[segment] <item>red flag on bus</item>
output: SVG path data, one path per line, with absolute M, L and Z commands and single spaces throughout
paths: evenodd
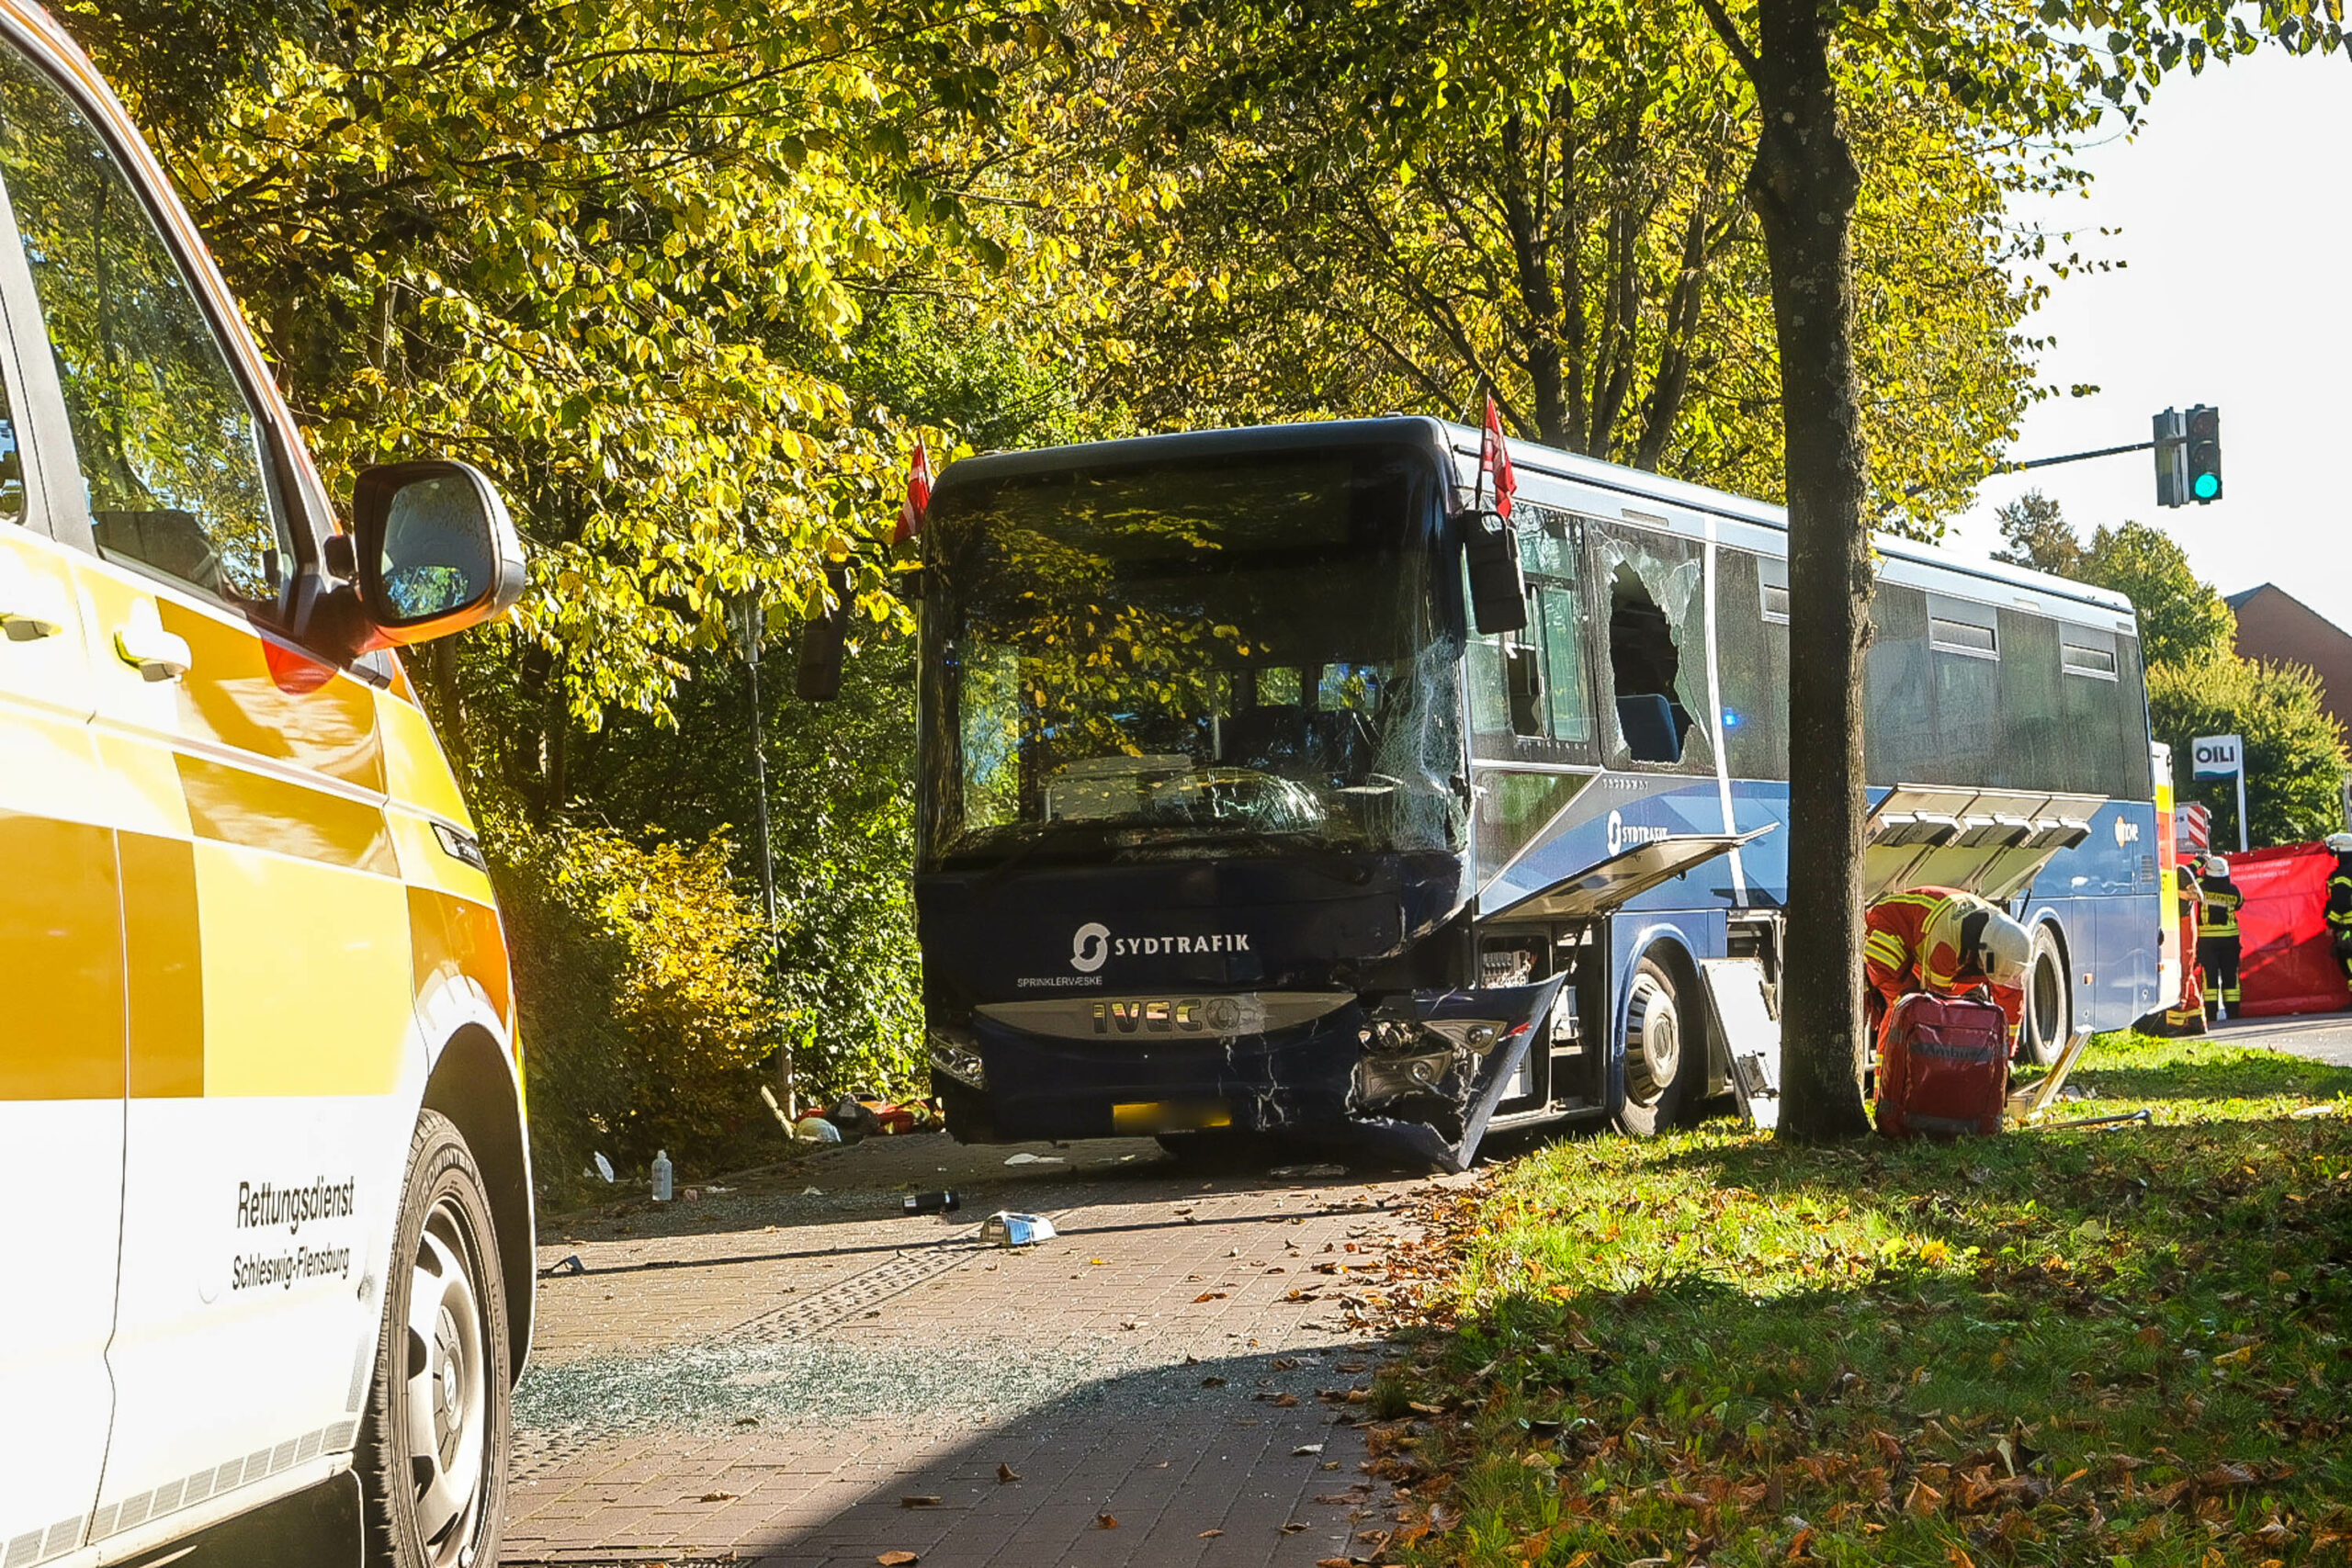
M 933 473 L 925 445 L 919 439 L 911 460 L 899 520 L 891 540 L 894 545 L 914 538 L 920 535 L 933 490 Z
M 1493 511 L 1506 520 L 1510 517 L 1516 487 L 1515 475 L 1501 426 L 1498 407 L 1490 392 L 1486 397 L 1485 425 L 1479 462 L 1482 475 L 1494 495 Z

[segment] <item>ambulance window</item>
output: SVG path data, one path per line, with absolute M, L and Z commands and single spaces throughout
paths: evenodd
M 0 385 L 0 524 L 23 525 L 27 515 L 22 461 L 11 402 L 5 385 Z
M 15 52 L 0 49 L 0 166 L 41 304 L 99 550 L 232 602 L 275 604 L 284 587 L 294 558 L 265 479 L 261 427 L 209 321 L 130 177 L 100 135 L 61 89 Z

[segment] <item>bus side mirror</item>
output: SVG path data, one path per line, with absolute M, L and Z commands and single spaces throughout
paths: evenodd
M 846 568 L 831 566 L 826 572 L 826 585 L 832 598 L 832 608 L 806 623 L 799 642 L 795 690 L 801 700 L 814 703 L 831 701 L 838 696 L 844 664 L 846 637 L 851 612 Z
M 1530 622 L 1517 535 L 1505 518 L 1490 511 L 1463 513 L 1461 519 L 1472 609 L 1477 631 L 1485 635 L 1522 630 Z
M 516 530 L 495 487 L 479 469 L 461 462 L 428 458 L 372 467 L 358 474 L 354 490 L 352 559 L 360 604 L 381 642 L 405 645 L 440 637 L 494 618 L 516 603 L 526 585 L 525 556 Z

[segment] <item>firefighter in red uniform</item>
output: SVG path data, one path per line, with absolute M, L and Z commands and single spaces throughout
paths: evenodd
M 2326 916 L 2334 955 L 2346 968 L 2347 983 L 2352 983 L 2352 832 L 2341 832 L 2328 836 L 2324 845 L 2336 855 L 2336 863 L 2330 880 Z
M 1913 991 L 1954 998 L 1982 987 L 2003 1010 L 2014 1036 L 2023 1020 L 2023 982 L 2030 959 L 2031 939 L 2023 927 L 1996 907 L 1978 896 L 1949 888 L 1923 886 L 1878 899 L 1866 911 L 1865 968 L 1873 1031 L 1882 1032 L 1894 1003 Z

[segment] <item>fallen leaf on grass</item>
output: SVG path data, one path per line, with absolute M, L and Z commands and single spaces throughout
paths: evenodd
M 942 1502 L 941 1496 L 929 1495 L 903 1495 L 899 1500 L 901 1507 L 910 1509 L 934 1507 L 939 1506 Z
M 997 1468 L 997 1480 L 1000 1484 L 1010 1483 L 1020 1480 L 1021 1476 L 1007 1464 L 1001 1462 Z
M 884 1568 L 904 1568 L 920 1561 L 918 1553 L 907 1551 L 888 1551 L 877 1555 L 875 1561 Z
M 1097 1514 L 1096 1521 L 1098 1528 L 1107 1530 L 1120 1528 L 1120 1521 L 1112 1514 L 1106 1512 Z

